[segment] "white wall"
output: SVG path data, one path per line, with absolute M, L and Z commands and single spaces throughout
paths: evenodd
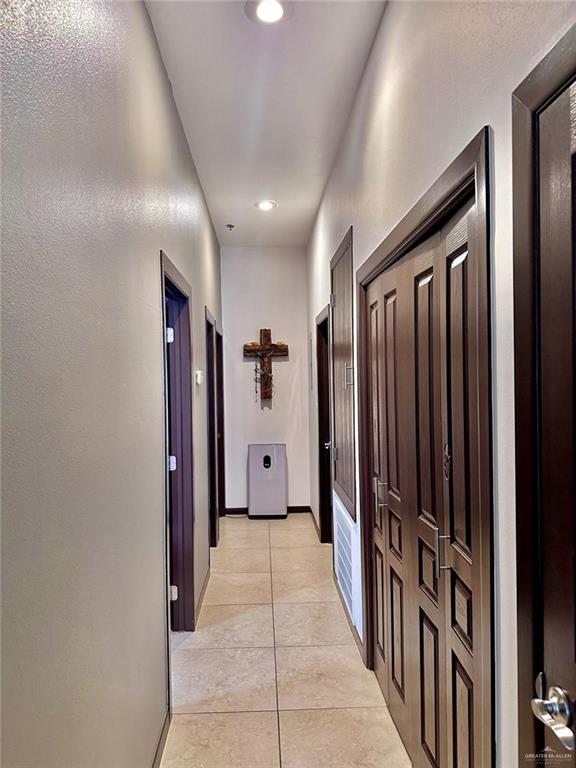
M 498 764 L 504 768 L 518 765 L 515 707 L 509 704 L 516 701 L 516 637 L 513 349 L 511 120 L 511 92 L 576 19 L 575 3 L 535 2 L 389 2 L 338 155 L 317 216 L 308 250 L 309 296 L 309 327 L 313 328 L 313 318 L 327 302 L 329 293 L 329 261 L 349 226 L 354 226 L 354 259 L 356 268 L 362 263 L 485 123 L 492 127 L 493 263 L 495 485 L 497 700 L 506 714 L 498 715 L 497 738 Z M 311 456 L 316 456 L 315 418 L 311 418 Z M 311 486 L 316 487 L 313 462 Z M 317 496 L 313 493 L 312 505 L 317 508 Z
M 144 768 L 151 765 L 167 706 L 165 633 L 164 548 L 163 350 L 159 252 L 163 248 L 193 286 L 194 366 L 204 368 L 204 304 L 220 314 L 219 248 L 144 5 L 138 2 L 107 3 L 96 0 L 36 0 L 30 3 L 9 3 L 2 12 L 2 132 L 3 336 L 2 425 L 4 446 L 2 472 L 3 550 L 2 765 L 8 768 Z M 194 399 L 197 590 L 201 588 L 208 564 L 207 477 L 205 388 Z
M 279 442 L 287 444 L 289 483 L 289 505 L 306 506 L 310 504 L 309 478 L 308 365 L 306 255 L 304 248 L 222 247 L 222 291 L 225 357 L 226 479 L 226 503 L 228 507 L 247 507 L 246 474 L 247 449 L 248 443 L 266 443 Z M 259 338 L 259 328 L 271 327 L 273 341 L 285 341 L 289 346 L 289 359 L 273 359 L 274 388 L 272 407 L 262 407 L 254 389 L 254 361 L 243 360 L 243 344 Z

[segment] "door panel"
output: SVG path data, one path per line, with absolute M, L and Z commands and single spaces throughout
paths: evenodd
M 348 234 L 331 264 L 331 289 L 333 297 L 332 320 L 332 373 L 334 408 L 334 418 L 333 483 L 336 491 L 353 519 L 356 519 L 355 504 L 355 466 L 353 360 L 353 275 L 351 234 Z
M 377 678 L 386 697 L 388 692 L 388 640 L 390 623 L 387 612 L 389 601 L 387 597 L 389 586 L 385 531 L 387 509 L 384 502 L 385 473 L 383 459 L 385 449 L 384 444 L 384 421 L 386 405 L 383 399 L 383 360 L 382 356 L 383 314 L 382 280 L 378 279 L 370 287 L 368 293 L 368 367 L 369 373 L 368 404 L 371 427 L 371 450 L 370 455 L 372 490 L 373 550 L 372 554 L 374 590 L 374 665 Z
M 376 673 L 399 731 L 406 744 L 411 739 L 412 728 L 406 703 L 407 691 L 410 674 L 410 660 L 407 654 L 407 644 L 411 636 L 409 607 L 406 602 L 411 593 L 409 547 L 410 539 L 404 489 L 410 485 L 408 454 L 410 443 L 404 425 L 405 416 L 410 406 L 407 375 L 409 370 L 407 358 L 400 353 L 409 320 L 409 276 L 401 270 L 390 270 L 375 281 L 369 288 L 368 330 L 369 346 L 369 410 L 372 426 L 371 459 L 373 490 L 373 541 L 375 635 L 374 640 Z
M 414 548 L 414 611 L 417 611 L 419 644 L 414 695 L 420 703 L 418 717 L 420 732 L 414 750 L 413 762 L 415 766 L 440 766 L 446 762 L 445 691 L 446 668 L 445 653 L 445 613 L 446 579 L 441 574 L 438 558 L 443 532 L 443 504 L 441 478 L 442 457 L 441 432 L 441 330 L 439 321 L 441 294 L 438 283 L 437 264 L 439 237 L 435 234 L 415 249 L 407 259 L 406 268 L 410 270 L 413 308 L 412 348 L 409 353 L 412 390 L 414 394 L 414 417 L 408 420 L 415 447 L 411 454 L 411 473 L 414 479 L 413 502 L 416 534 Z

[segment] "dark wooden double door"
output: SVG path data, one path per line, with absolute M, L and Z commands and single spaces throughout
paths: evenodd
M 491 674 L 490 499 L 486 497 L 486 478 L 480 477 L 478 454 L 487 439 L 490 402 L 481 400 L 480 367 L 487 364 L 488 329 L 478 325 L 487 319 L 487 310 L 476 277 L 487 264 L 475 246 L 476 208 L 473 197 L 442 227 L 374 280 L 367 289 L 367 324 L 369 384 L 369 412 L 371 420 L 372 540 L 374 655 L 375 670 L 395 722 L 415 766 L 448 766 L 455 768 L 486 768 L 491 765 Z

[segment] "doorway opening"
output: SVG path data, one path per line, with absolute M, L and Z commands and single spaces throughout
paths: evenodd
M 207 420 L 209 487 L 209 538 L 211 547 L 217 547 L 219 538 L 219 518 L 225 514 L 225 475 L 224 408 L 223 359 L 223 334 L 214 317 L 206 306 L 205 312 L 206 356 Z
M 320 542 L 325 543 L 331 543 L 333 536 L 332 509 L 332 492 L 331 459 L 332 453 L 330 393 L 330 344 L 329 307 L 327 307 L 316 318 L 317 389 L 318 403 L 318 461 Z
M 195 627 L 194 572 L 194 514 L 193 481 L 191 347 L 191 290 L 189 285 L 165 254 L 161 251 L 161 268 L 164 316 L 166 447 L 166 487 L 168 570 L 170 602 L 170 630 L 175 631 L 192 631 Z

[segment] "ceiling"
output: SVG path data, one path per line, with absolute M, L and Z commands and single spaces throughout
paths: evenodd
M 147 4 L 180 115 L 221 245 L 306 245 L 311 228 L 385 5 L 374 0 L 300 0 L 287 6 L 287 17 L 273 25 L 255 23 L 246 16 L 244 1 L 148 0 Z M 274 199 L 280 206 L 267 214 L 256 209 L 253 204 L 260 199 Z M 230 233 L 225 225 L 230 223 L 236 226 Z

